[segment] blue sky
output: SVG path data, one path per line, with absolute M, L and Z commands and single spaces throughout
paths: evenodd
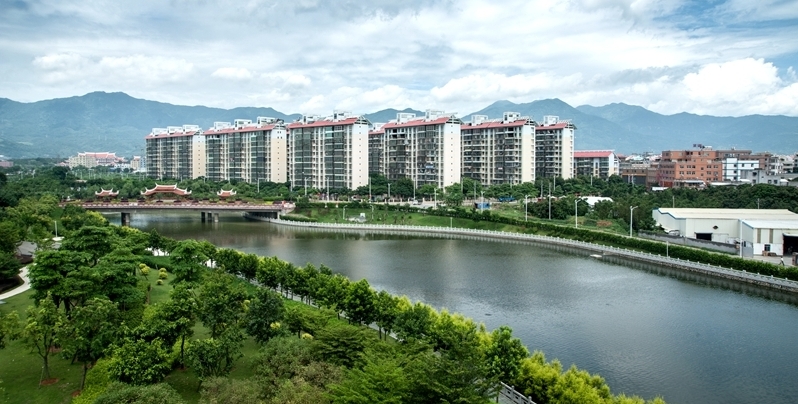
M 467 114 L 503 98 L 517 103 L 556 97 L 572 105 L 624 102 L 667 114 L 683 112 L 729 116 L 753 114 L 798 115 L 798 0 L 769 0 L 686 1 L 674 0 L 421 1 L 357 0 L 163 0 L 111 1 L 13 0 L 0 3 L 0 97 L 26 102 L 85 94 L 92 91 L 122 91 L 136 97 L 178 104 L 224 107 L 269 106 L 287 113 L 327 114 L 335 109 L 366 113 L 388 108 L 439 109 Z

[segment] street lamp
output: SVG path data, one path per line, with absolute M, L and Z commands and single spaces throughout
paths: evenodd
M 525 207 L 525 222 L 528 221 L 528 199 L 529 195 L 525 195 L 525 199 L 524 203 Z
M 481 191 L 481 199 L 480 210 L 481 212 L 484 208 L 484 191 Z
M 390 202 L 390 189 L 391 185 L 392 184 L 388 183 L 388 199 Z
M 629 236 L 632 237 L 632 231 L 633 231 L 632 227 L 633 217 L 633 213 L 634 209 L 638 208 L 638 206 L 630 206 L 630 215 L 629 232 Z
M 578 228 L 578 203 L 579 199 L 577 197 L 575 200 L 575 228 Z

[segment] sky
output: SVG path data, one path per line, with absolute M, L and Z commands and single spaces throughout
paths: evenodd
M 422 0 L 149 0 L 1 0 L 0 5 L 0 97 L 25 102 L 81 95 L 94 91 L 125 92 L 134 97 L 182 105 L 202 105 L 225 108 L 245 106 L 272 107 L 281 112 L 326 115 L 335 110 L 369 113 L 388 108 L 436 109 L 466 115 L 501 99 L 521 103 L 557 97 L 573 106 L 587 104 L 597 106 L 622 102 L 665 114 L 684 112 L 723 116 L 758 114 L 798 116 L 798 0 L 546 0 L 542 1 Z

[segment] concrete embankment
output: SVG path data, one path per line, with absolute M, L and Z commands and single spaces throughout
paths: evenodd
M 288 221 L 280 219 L 263 219 L 269 222 L 282 225 L 310 228 L 377 232 L 443 234 L 470 237 L 492 238 L 570 247 L 591 252 L 593 257 L 600 258 L 611 256 L 618 256 L 628 259 L 681 270 L 727 280 L 749 284 L 790 293 L 798 294 L 798 282 L 794 281 L 740 271 L 732 269 L 642 252 L 561 238 L 529 234 L 512 233 L 488 230 L 422 226 L 365 224 L 349 223 L 342 224 Z

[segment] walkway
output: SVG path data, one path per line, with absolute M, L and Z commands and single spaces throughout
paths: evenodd
M 4 300 L 8 298 L 12 297 L 25 292 L 30 289 L 30 281 L 28 277 L 28 267 L 26 266 L 22 268 L 19 276 L 23 279 L 23 284 L 15 288 L 0 295 L 0 300 Z
M 597 253 L 597 258 L 601 258 L 605 255 L 613 255 L 635 260 L 679 269 L 725 279 L 762 286 L 791 293 L 798 293 L 798 282 L 790 280 L 757 274 L 695 262 L 637 251 L 568 239 L 530 234 L 515 233 L 487 230 L 425 226 L 398 225 L 360 224 L 341 223 L 343 224 L 287 221 L 280 219 L 272 219 L 264 221 L 285 225 L 302 227 L 336 229 L 424 233 L 461 235 L 465 236 L 494 238 L 568 246 Z

